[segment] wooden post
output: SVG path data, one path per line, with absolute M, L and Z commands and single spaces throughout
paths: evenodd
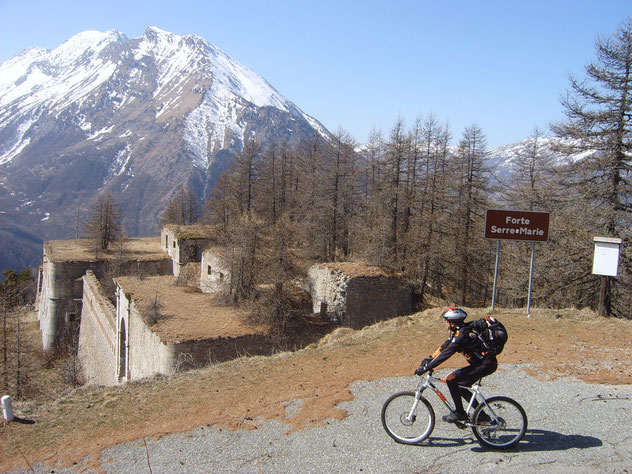
M 598 309 L 598 315 L 603 316 L 608 316 L 608 314 L 606 314 L 605 299 L 606 295 L 606 276 L 602 274 L 601 278 L 600 295 Z

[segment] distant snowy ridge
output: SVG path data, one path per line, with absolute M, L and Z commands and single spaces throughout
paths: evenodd
M 502 179 L 506 178 L 510 173 L 516 170 L 519 160 L 528 158 L 533 155 L 534 142 L 535 138 L 528 138 L 518 142 L 493 148 L 488 151 L 487 163 L 491 170 L 493 175 Z M 540 159 L 544 159 L 554 165 L 566 164 L 569 162 L 577 162 L 588 156 L 592 155 L 595 152 L 591 150 L 569 154 L 565 152 L 558 151 L 557 147 L 561 145 L 572 145 L 573 141 L 556 137 L 538 137 L 536 154 Z

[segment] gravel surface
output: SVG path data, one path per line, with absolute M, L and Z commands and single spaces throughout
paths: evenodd
M 212 426 L 203 426 L 189 432 L 115 446 L 104 451 L 101 459 L 103 471 L 109 473 L 297 472 L 325 473 L 338 472 L 522 472 L 572 473 L 593 472 L 632 472 L 632 387 L 587 384 L 572 378 L 547 381 L 533 379 L 517 366 L 502 365 L 496 373 L 485 379 L 482 389 L 485 396 L 504 395 L 516 399 L 524 407 L 529 419 L 529 429 L 518 446 L 509 451 L 490 451 L 480 446 L 469 429 L 462 430 L 439 419 L 447 412 L 435 394 L 425 393 L 435 408 L 437 422 L 430 439 L 417 447 L 397 444 L 383 430 L 380 419 L 381 406 L 388 396 L 396 391 L 413 389 L 416 382 L 414 376 L 355 383 L 352 387 L 355 399 L 341 405 L 349 414 L 343 421 L 330 420 L 323 426 L 286 434 L 288 426 L 276 421 L 259 423 L 255 420 L 245 420 L 259 428 L 232 432 Z M 37 463 L 34 472 L 86 472 L 85 464 L 71 469 L 58 469 Z M 290 416 L 300 402 L 288 402 L 286 409 Z

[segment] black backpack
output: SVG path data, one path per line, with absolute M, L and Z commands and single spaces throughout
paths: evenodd
M 488 315 L 481 319 L 469 323 L 468 326 L 471 330 L 470 337 L 477 340 L 473 342 L 473 348 L 478 351 L 487 353 L 493 355 L 497 355 L 501 353 L 508 338 L 508 334 L 504 325 L 493 317 Z

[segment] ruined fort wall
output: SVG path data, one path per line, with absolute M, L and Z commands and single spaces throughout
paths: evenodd
M 152 331 L 150 325 L 145 321 L 135 305 L 133 299 L 121 293 L 118 300 L 118 315 L 120 322 L 126 325 L 127 339 L 127 357 L 126 380 L 136 380 L 158 374 L 170 375 L 174 373 L 174 350 L 173 345 L 163 343 L 157 334 Z
M 195 341 L 187 341 L 176 344 L 173 344 L 173 370 L 177 372 L 194 368 L 199 368 L 211 364 L 232 360 L 245 355 L 270 355 L 274 353 L 275 347 L 273 343 L 263 334 L 254 334 L 231 338 L 226 337 L 211 339 L 206 339 Z
M 84 378 L 87 384 L 114 385 L 118 383 L 117 374 L 117 353 L 116 310 L 105 294 L 102 287 L 92 271 L 87 271 L 83 278 L 83 299 L 78 354 Z
M 343 317 L 342 324 L 349 327 L 358 328 L 386 319 L 412 312 L 412 290 L 410 286 L 401 280 L 395 278 L 381 277 L 354 277 L 348 281 L 346 292 L 346 311 Z
M 325 311 L 331 317 L 336 317 L 344 326 L 359 328 L 384 319 L 412 312 L 412 290 L 409 284 L 399 278 L 381 275 L 370 276 L 358 275 L 351 276 L 339 270 L 322 265 L 315 265 L 309 269 L 308 275 L 314 313 L 321 313 Z
M 168 375 L 183 371 L 233 359 L 246 354 L 254 354 L 267 355 L 273 353 L 274 346 L 263 334 L 249 335 L 233 338 L 219 338 L 183 341 L 179 342 L 162 342 L 157 332 L 152 331 L 151 316 L 143 316 L 135 305 L 133 297 L 125 294 L 119 289 L 117 308 L 117 314 L 120 340 L 121 336 L 121 327 L 126 326 L 126 331 L 128 335 L 127 346 L 126 374 L 124 378 L 119 377 L 120 381 L 141 379 L 159 374 Z
M 45 351 L 53 350 L 59 345 L 63 332 L 67 325 L 70 315 L 80 313 L 80 302 L 82 298 L 81 284 L 76 283 L 89 270 L 93 271 L 97 278 L 101 278 L 109 274 L 132 274 L 145 276 L 152 275 L 163 275 L 172 274 L 171 261 L 166 258 L 151 260 L 140 260 L 134 259 L 109 261 L 105 260 L 95 261 L 72 261 L 68 260 L 52 261 L 50 257 L 47 243 L 44 243 L 41 281 L 36 301 L 43 347 Z
M 230 270 L 224 258 L 210 250 L 202 252 L 200 279 L 199 287 L 203 293 L 213 293 L 222 291 L 230 287 Z
M 68 322 L 69 314 L 77 312 L 78 301 L 82 297 L 80 288 L 75 283 L 91 266 L 91 262 L 53 262 L 47 259 L 45 247 L 40 292 L 37 297 L 38 315 L 42 340 L 43 349 L 47 351 L 55 349 L 58 345 L 62 334 Z
M 328 315 L 335 316 L 340 319 L 346 311 L 346 292 L 349 276 L 341 272 L 332 270 L 324 266 L 314 265 L 308 271 L 309 289 L 312 296 L 313 310 L 314 313 L 320 313 L 325 310 Z
M 164 250 L 172 260 L 172 274 L 177 277 L 180 269 L 180 253 L 175 230 L 169 226 L 166 226 L 161 229 L 161 245 Z

